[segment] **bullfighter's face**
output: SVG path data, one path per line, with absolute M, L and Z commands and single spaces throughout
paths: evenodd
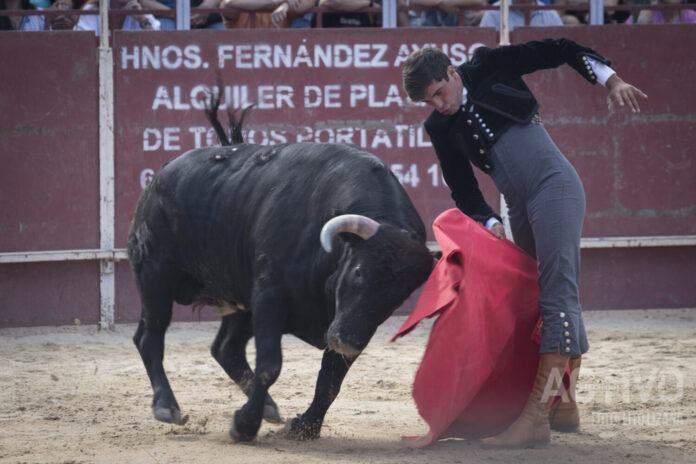
M 422 101 L 431 106 L 444 115 L 453 115 L 460 109 L 462 98 L 463 84 L 459 75 L 456 70 L 455 66 L 451 65 L 447 67 L 447 73 L 448 79 L 444 79 L 439 81 L 433 81 L 425 90 L 424 97 Z

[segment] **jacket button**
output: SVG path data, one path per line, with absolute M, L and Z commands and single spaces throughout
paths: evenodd
M 490 169 L 490 165 L 489 164 L 486 164 L 485 163 L 484 168 L 488 170 Z
M 474 134 L 473 137 L 474 140 L 479 140 L 479 136 L 476 134 Z
M 469 118 L 466 122 L 467 125 L 472 125 L 472 120 L 470 119 Z
M 494 136 L 494 134 L 492 133 L 490 133 L 488 134 L 489 138 L 495 137 Z
M 485 154 L 485 150 L 481 149 L 480 148 L 479 152 L 481 155 Z

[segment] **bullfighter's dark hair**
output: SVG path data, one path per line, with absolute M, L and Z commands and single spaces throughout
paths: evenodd
M 428 47 L 412 52 L 404 64 L 402 71 L 403 87 L 412 101 L 421 101 L 424 97 L 425 90 L 431 83 L 443 80 L 448 81 L 447 68 L 451 65 L 451 61 L 449 57 L 437 48 Z

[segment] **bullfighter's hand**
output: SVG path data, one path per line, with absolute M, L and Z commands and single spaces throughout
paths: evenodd
M 606 85 L 609 90 L 607 98 L 608 109 L 611 110 L 614 103 L 618 103 L 620 107 L 626 106 L 630 107 L 632 112 L 636 113 L 640 112 L 637 97 L 647 98 L 647 95 L 637 88 L 625 82 L 616 74 L 614 74 L 607 80 Z
M 505 230 L 502 224 L 501 223 L 497 223 L 492 226 L 490 230 L 494 235 L 495 236 L 500 239 L 505 239 L 506 237 Z

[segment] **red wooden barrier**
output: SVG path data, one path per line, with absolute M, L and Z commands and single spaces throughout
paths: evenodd
M 0 214 L 0 252 L 99 248 L 99 227 L 97 70 L 94 34 L 87 32 L 52 32 L 30 33 L 4 32 L 0 34 Z M 30 264 L 0 264 L 0 326 L 47 325 L 72 323 L 76 318 L 88 323 L 97 323 L 99 312 L 99 262 L 66 262 Z

